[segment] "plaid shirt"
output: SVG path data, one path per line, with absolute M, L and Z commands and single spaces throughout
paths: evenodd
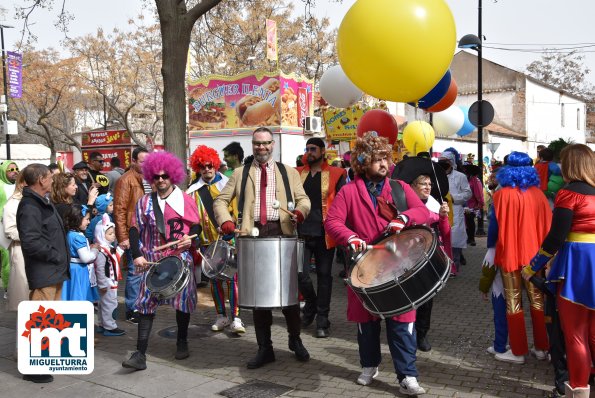
M 266 197 L 267 203 L 267 221 L 275 221 L 279 220 L 279 210 L 272 207 L 273 203 L 276 199 L 276 185 L 275 162 L 272 158 L 266 163 L 267 175 Z M 255 159 L 251 167 L 255 167 L 255 191 L 254 214 L 254 220 L 256 221 L 260 220 L 260 195 L 261 171 L 260 164 Z

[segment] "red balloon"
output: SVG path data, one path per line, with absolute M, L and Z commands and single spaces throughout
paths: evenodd
M 451 78 L 450 85 L 446 94 L 434 105 L 425 111 L 432 112 L 439 112 L 443 111 L 447 109 L 455 102 L 458 92 L 458 88 L 454 77 Z
M 398 126 L 396 121 L 390 113 L 380 109 L 373 109 L 366 112 L 361 118 L 357 128 L 357 136 L 362 137 L 366 132 L 373 131 L 377 132 L 378 136 L 387 138 L 390 144 L 393 145 L 397 139 L 398 131 Z

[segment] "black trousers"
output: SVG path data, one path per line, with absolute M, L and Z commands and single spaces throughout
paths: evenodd
M 272 320 L 272 310 L 260 309 L 253 309 L 253 316 L 254 326 L 257 333 L 257 340 L 259 335 L 264 336 L 269 336 L 268 339 L 270 339 Z M 288 333 L 290 337 L 299 337 L 301 329 L 301 322 L 299 305 L 283 308 L 282 312 L 285 317 Z M 259 222 L 255 223 L 255 227 L 259 229 L 259 236 L 278 236 L 283 235 L 279 221 L 269 222 L 262 226 Z
M 474 212 L 465 213 L 466 230 L 467 234 L 467 242 L 470 243 L 475 241 L 476 226 L 475 219 L 475 214 Z
M 432 307 L 433 307 L 433 299 L 431 299 L 425 303 L 418 308 L 416 313 L 416 317 L 415 326 L 418 337 L 419 338 L 426 336 L 430 328 Z
M 328 319 L 330 308 L 332 289 L 332 266 L 335 249 L 327 249 L 325 237 L 303 237 L 305 242 L 304 253 L 304 268 L 309 263 L 313 254 L 316 262 L 317 288 L 315 292 L 308 270 L 306 269 L 298 275 L 298 286 L 300 291 L 304 297 L 306 304 L 304 308 L 304 314 L 307 316 L 317 315 L 317 327 L 322 328 L 328 327 Z
M 545 295 L 545 306 L 546 328 L 550 345 L 551 363 L 554 369 L 555 385 L 559 393 L 565 391 L 564 383 L 569 380 L 567 364 L 565 354 L 565 342 L 563 333 L 556 304 L 556 299 L 555 295 Z

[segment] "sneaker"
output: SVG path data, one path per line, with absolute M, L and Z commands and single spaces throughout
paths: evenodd
M 126 334 L 126 332 L 125 331 L 121 329 L 116 327 L 117 328 L 109 330 L 104 328 L 102 334 L 105 336 L 121 336 Z
M 138 324 L 140 317 L 140 313 L 139 315 L 138 311 L 127 311 L 126 314 L 126 321 L 134 324 Z
M 563 398 L 565 397 L 565 393 L 560 393 L 556 387 L 554 387 L 552 391 L 546 395 L 546 398 Z
M 496 353 L 494 346 L 492 345 L 486 349 L 486 352 L 492 355 L 494 355 L 498 353 L 497 351 Z M 510 348 L 510 346 L 508 345 L 506 345 L 506 349 L 509 350 Z
M 356 382 L 361 385 L 366 386 L 372 383 L 373 379 L 375 379 L 379 374 L 378 367 L 363 367 L 362 372 L 358 378 Z
M 241 334 L 246 332 L 245 326 L 244 325 L 240 318 L 236 317 L 231 324 L 230 329 L 231 333 Z
M 139 351 L 134 351 L 136 352 L 132 353 L 131 357 L 123 362 L 122 361 L 122 365 L 124 368 L 128 368 L 138 370 L 144 370 L 147 368 L 146 363 L 146 356 Z
M 426 391 L 418 384 L 416 377 L 406 376 L 400 383 L 400 387 L 399 391 L 403 394 L 408 395 L 416 395 L 425 394 Z
M 547 353 L 546 351 L 538 350 L 535 348 L 531 348 L 530 353 L 538 360 L 546 360 L 547 358 Z
M 212 325 L 211 330 L 214 331 L 223 331 L 226 327 L 230 325 L 229 319 L 228 319 L 226 315 L 219 315 L 216 320 L 216 322 Z
M 495 359 L 503 362 L 507 362 L 517 364 L 524 364 L 525 362 L 525 357 L 523 356 L 518 356 L 513 354 L 511 350 L 508 350 L 504 353 L 496 353 L 495 355 Z

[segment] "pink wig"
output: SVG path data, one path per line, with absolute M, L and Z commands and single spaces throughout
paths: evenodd
M 190 165 L 193 171 L 199 173 L 202 168 L 207 164 L 211 164 L 214 168 L 216 172 L 220 168 L 221 162 L 218 153 L 214 149 L 204 145 L 199 145 L 192 154 L 190 158 Z
M 186 177 L 186 170 L 183 162 L 172 153 L 164 151 L 160 151 L 151 153 L 147 156 L 142 166 L 143 175 L 146 181 L 151 182 L 153 181 L 153 176 L 160 174 L 161 171 L 169 175 L 170 179 L 173 184 L 178 184 L 184 181 Z

